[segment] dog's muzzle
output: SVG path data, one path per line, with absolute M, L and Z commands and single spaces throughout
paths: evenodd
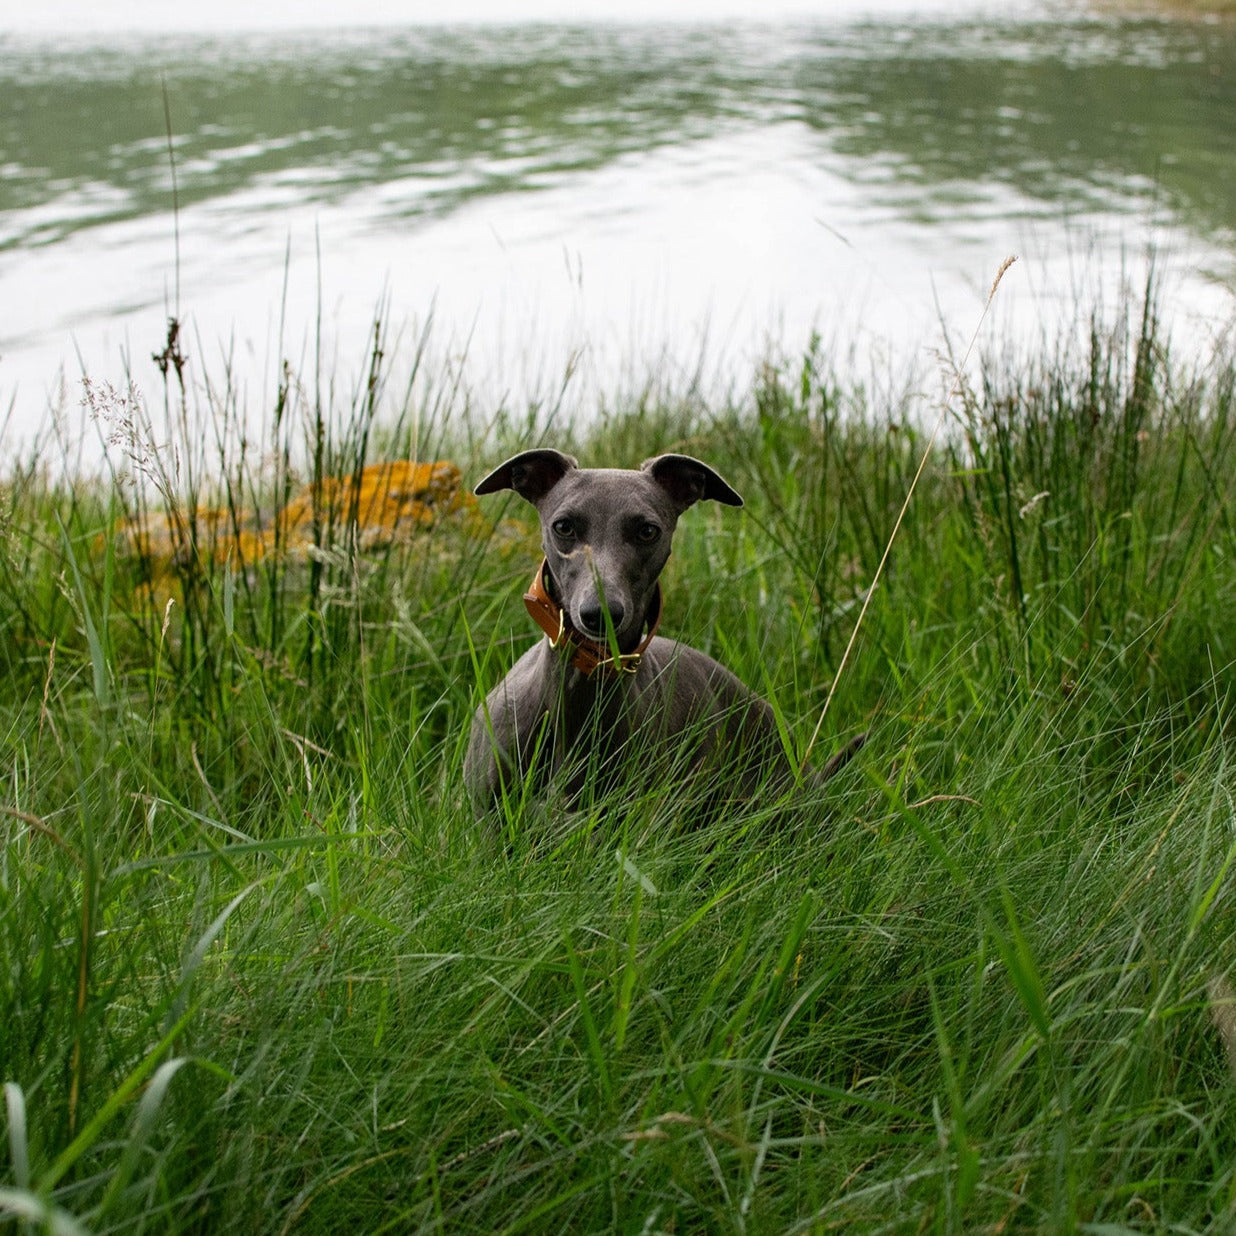
M 544 559 L 537 568 L 530 586 L 523 599 L 529 614 L 550 640 L 552 647 L 559 648 L 567 644 L 572 650 L 571 665 L 586 676 L 600 670 L 611 675 L 636 672 L 647 649 L 655 635 L 662 617 L 663 603 L 659 582 L 655 587 L 652 602 L 646 619 L 647 633 L 633 653 L 614 653 L 607 643 L 589 638 L 569 623 L 564 609 L 552 598 L 543 580 L 549 563 Z

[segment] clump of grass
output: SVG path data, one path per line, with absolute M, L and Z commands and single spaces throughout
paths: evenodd
M 1169 362 L 1149 297 L 1136 332 L 1094 328 L 1081 356 L 986 364 L 918 485 L 820 741 L 870 727 L 868 748 L 822 795 L 746 806 L 692 829 L 686 788 L 643 783 L 563 820 L 515 807 L 500 826 L 472 820 L 460 784 L 462 747 L 474 702 L 532 638 L 518 601 L 537 538 L 513 507 L 484 524 L 439 519 L 410 537 L 366 543 L 357 501 L 330 502 L 387 459 L 451 459 L 471 478 L 537 433 L 523 411 L 482 424 L 462 394 L 389 389 L 387 345 L 376 330 L 356 390 L 337 405 L 284 370 L 260 449 L 227 374 L 209 386 L 206 435 L 190 431 L 192 387 L 169 377 L 161 417 L 126 391 L 137 466 L 94 481 L 17 466 L 5 483 L 1 533 L 0 1054 L 6 1086 L 0 1210 L 55 1230 L 827 1230 L 1223 1230 L 1236 1220 L 1236 1107 L 1222 994 L 1234 961 L 1232 768 L 1234 357 L 1189 373 Z M 796 362 L 763 367 L 750 397 L 718 409 L 671 397 L 563 428 L 554 442 L 589 462 L 624 464 L 673 448 L 708 458 L 745 494 L 744 513 L 696 510 L 682 522 L 667 580 L 666 629 L 713 653 L 775 702 L 789 742 L 805 747 L 924 447 L 921 406 L 905 393 L 839 386 L 816 342 Z M 297 493 L 321 494 L 306 555 L 217 553 L 250 517 L 279 529 Z M 156 596 L 114 530 L 142 522 L 174 539 L 173 580 Z

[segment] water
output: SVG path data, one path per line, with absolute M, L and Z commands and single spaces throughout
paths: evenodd
M 8 35 L 0 49 L 0 400 L 13 405 L 9 436 L 35 431 L 57 409 L 77 407 L 79 375 L 154 389 L 167 315 L 183 318 L 196 389 L 228 367 L 249 406 L 269 405 L 285 357 L 306 383 L 358 381 L 373 317 L 379 310 L 408 355 L 428 320 L 434 364 L 458 370 L 485 410 L 559 397 L 584 410 L 648 373 L 672 382 L 742 383 L 768 347 L 800 348 L 813 328 L 843 352 L 842 365 L 878 368 L 970 334 L 999 263 L 1012 252 L 1023 258 L 999 291 L 997 329 L 1026 337 L 1068 327 L 1081 302 L 1139 281 L 1152 248 L 1170 296 L 1169 313 L 1187 343 L 1199 347 L 1232 322 L 1236 245 L 1236 24 L 1122 18 L 1022 4 L 1012 16 L 937 4 L 917 14 L 849 12 L 813 23 L 463 26 L 286 33 Z

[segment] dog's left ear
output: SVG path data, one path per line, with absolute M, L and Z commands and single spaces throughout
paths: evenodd
M 742 497 L 711 467 L 693 458 L 675 454 L 666 454 L 647 460 L 641 465 L 641 469 L 648 472 L 683 510 L 702 499 L 711 499 L 731 506 L 740 507 L 744 505 Z
M 477 484 L 474 491 L 478 496 L 509 489 L 513 490 L 528 502 L 535 504 L 568 472 L 579 466 L 574 458 L 552 449 L 537 449 L 524 452 L 506 461 Z

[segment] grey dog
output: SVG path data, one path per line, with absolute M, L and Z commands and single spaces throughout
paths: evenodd
M 770 706 L 724 667 L 700 651 L 657 635 L 661 606 L 659 577 L 668 557 L 677 520 L 695 502 L 708 499 L 738 508 L 743 499 L 712 467 L 685 455 L 667 454 L 646 461 L 638 470 L 581 469 L 574 458 L 552 449 L 536 449 L 509 459 L 475 486 L 477 496 L 511 489 L 538 509 L 545 557 L 524 602 L 547 636 L 524 654 L 475 713 L 465 765 L 465 781 L 479 813 L 524 786 L 539 791 L 555 779 L 571 802 L 592 775 L 604 787 L 637 773 L 683 771 L 704 778 L 730 797 L 748 798 L 764 784 L 788 785 L 794 776 Z M 861 735 L 835 756 L 814 779 L 830 777 L 862 745 Z

